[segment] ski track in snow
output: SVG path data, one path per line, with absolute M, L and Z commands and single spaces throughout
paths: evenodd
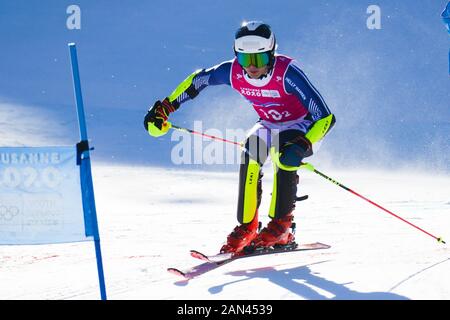
M 310 199 L 298 203 L 296 211 L 297 240 L 304 243 L 318 241 L 332 245 L 331 249 L 273 255 L 237 260 L 191 280 L 184 280 L 166 272 L 167 267 L 185 268 L 202 262 L 189 256 L 189 250 L 194 249 L 207 253 L 216 253 L 236 223 L 235 217 L 238 176 L 237 172 L 202 172 L 139 167 L 115 166 L 93 163 L 93 175 L 108 299 L 388 299 L 450 299 L 450 278 L 446 276 L 450 258 L 448 247 L 395 218 L 310 172 L 301 172 L 298 195 L 308 194 Z M 100 299 L 93 242 L 37 246 L 2 246 L 0 258 L 0 298 L 5 299 Z M 406 172 L 360 172 L 324 170 L 327 174 L 351 188 L 433 234 L 449 240 L 450 210 L 448 194 L 450 180 L 448 176 L 419 175 Z M 269 168 L 264 177 L 264 191 L 260 214 L 264 226 L 268 221 L 267 213 L 271 192 L 271 173 Z

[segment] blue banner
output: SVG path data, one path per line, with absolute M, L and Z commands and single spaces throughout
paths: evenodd
M 93 240 L 92 230 L 86 231 L 83 209 L 82 193 L 80 177 L 80 168 L 77 164 L 77 151 L 75 146 L 71 147 L 6 147 L 0 148 L 0 244 L 37 244 L 71 242 Z

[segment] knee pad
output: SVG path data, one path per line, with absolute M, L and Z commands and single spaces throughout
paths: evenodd
M 298 176 L 296 171 L 286 171 L 278 168 L 274 164 L 274 176 L 272 196 L 270 208 L 269 213 L 269 217 L 274 218 L 281 218 L 290 213 L 295 209 L 296 197 L 297 192 Z
M 252 135 L 247 139 L 243 153 L 242 151 L 239 178 L 239 188 L 237 214 L 237 220 L 241 223 L 248 223 L 252 221 L 261 202 L 262 190 L 262 181 L 261 181 L 263 174 L 261 168 L 268 156 L 268 149 L 266 143 L 256 135 Z
M 238 197 L 237 220 L 241 223 L 248 223 L 252 221 L 261 202 L 262 190 L 262 183 L 261 179 L 263 175 L 262 173 L 260 164 L 256 160 L 249 159 L 249 161 L 240 165 L 239 180 L 239 193 Z

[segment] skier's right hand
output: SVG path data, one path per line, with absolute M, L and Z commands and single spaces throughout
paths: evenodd
M 168 120 L 169 114 L 175 111 L 176 109 L 170 102 L 168 98 L 166 98 L 162 101 L 156 101 L 153 107 L 149 109 L 144 119 L 144 126 L 146 130 L 151 136 L 158 137 L 163 135 L 167 133 L 171 127 L 171 124 Z

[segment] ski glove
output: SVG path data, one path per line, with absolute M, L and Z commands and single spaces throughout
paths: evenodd
M 171 127 L 171 123 L 168 120 L 169 114 L 174 112 L 176 109 L 170 102 L 166 97 L 162 102 L 158 100 L 150 110 L 147 113 L 144 119 L 144 126 L 145 128 L 151 136 L 158 137 L 166 134 Z
M 283 144 L 279 151 L 277 149 L 275 146 L 271 147 L 270 152 L 272 160 L 278 168 L 280 168 L 286 171 L 295 171 L 299 169 L 302 164 L 303 159 L 312 155 L 313 154 L 312 145 L 310 141 L 303 136 L 299 135 L 294 138 L 288 141 Z
M 302 136 L 299 136 L 294 139 L 283 145 L 280 151 L 279 160 L 281 164 L 289 166 L 297 166 L 297 167 L 301 165 L 303 159 L 312 155 L 312 145 L 310 141 L 306 138 Z

